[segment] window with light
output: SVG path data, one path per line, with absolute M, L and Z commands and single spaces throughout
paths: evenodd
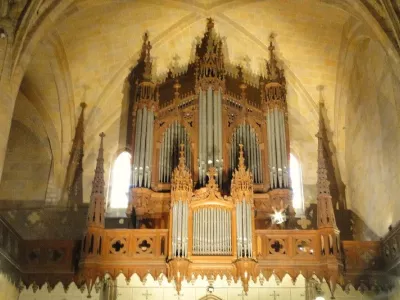
M 128 204 L 128 196 L 130 183 L 131 169 L 131 155 L 127 152 L 122 152 L 117 158 L 114 163 L 111 176 L 110 197 L 109 199 L 111 208 L 126 208 Z
M 303 211 L 304 205 L 303 187 L 302 176 L 301 166 L 298 159 L 292 154 L 290 154 L 290 174 L 292 186 L 293 194 L 293 206 L 296 211 Z

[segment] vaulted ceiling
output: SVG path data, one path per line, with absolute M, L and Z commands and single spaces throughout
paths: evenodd
M 311 143 L 308 150 L 315 153 L 313 137 L 317 123 L 316 104 L 320 96 L 317 86 L 324 86 L 324 97 L 329 108 L 333 107 L 336 76 L 343 24 L 349 19 L 349 14 L 333 6 L 316 1 L 290 1 L 77 1 L 64 12 L 64 17 L 40 43 L 36 49 L 24 78 L 21 90 L 29 94 L 34 92 L 36 99 L 44 105 L 60 144 L 65 146 L 64 152 L 68 151 L 66 137 L 71 138 L 81 101 L 87 102 L 87 126 L 88 146 L 91 147 L 90 136 L 118 124 L 117 120 L 121 114 L 121 103 L 124 96 L 125 81 L 130 69 L 135 65 L 144 32 L 148 31 L 153 45 L 154 73 L 161 76 L 172 66 L 187 64 L 191 56 L 194 41 L 204 33 L 206 18 L 210 16 L 215 19 L 217 32 L 226 39 L 229 62 L 246 66 L 256 73 L 263 73 L 268 52 L 269 37 L 272 32 L 276 35 L 277 53 L 285 68 L 289 84 L 289 105 L 293 130 L 292 135 L 300 144 Z M 314 181 L 315 175 L 310 172 L 310 181 Z

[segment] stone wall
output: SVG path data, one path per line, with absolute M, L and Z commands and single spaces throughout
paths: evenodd
M 48 183 L 51 161 L 51 153 L 49 147 L 48 140 L 44 139 L 39 139 L 29 128 L 17 121 L 13 121 L 11 128 L 10 137 L 8 142 L 6 158 L 0 188 L 0 200 L 12 200 L 16 201 L 27 200 L 44 200 Z
M 133 299 L 137 300 L 146 299 L 151 300 L 174 299 L 179 300 L 184 299 L 190 300 L 201 299 L 207 295 L 211 295 L 206 291 L 210 284 L 208 280 L 199 278 L 189 282 L 183 281 L 180 295 L 177 294 L 173 282 L 169 283 L 165 277 L 160 279 L 155 280 L 148 274 L 143 283 L 135 273 L 128 281 L 123 275 L 119 275 L 115 281 L 108 279 L 106 285 L 98 283 L 92 290 L 91 295 L 91 299 L 112 300 L 129 300 Z M 212 282 L 213 287 L 212 294 L 215 298 L 209 299 L 238 300 L 276 300 L 280 299 L 289 300 L 312 300 L 316 297 L 315 289 L 308 287 L 305 279 L 301 275 L 293 282 L 291 278 L 286 275 L 281 281 L 273 275 L 267 280 L 266 278 L 261 284 L 260 280 L 255 283 L 251 282 L 247 295 L 243 294 L 242 284 L 239 279 L 238 283 L 226 281 L 226 277 L 222 279 L 218 277 Z M 80 300 L 87 299 L 88 291 L 84 287 L 81 291 L 72 283 L 66 291 L 59 283 L 54 289 L 49 292 L 46 285 L 40 288 L 34 290 L 32 286 L 27 289 L 22 290 L 19 300 L 30 300 L 39 299 L 44 300 L 51 299 Z M 344 289 L 337 285 L 334 299 L 343 300 L 351 299 L 360 300 L 387 299 L 387 294 L 383 293 L 379 294 L 369 291 L 361 292 L 356 290 L 353 286 L 349 285 Z M 320 291 L 326 299 L 330 299 L 331 294 L 327 284 L 325 281 L 320 284 L 318 283 Z
M 346 148 L 345 157 L 347 172 L 347 183 L 346 196 L 351 205 L 352 210 L 378 235 L 382 235 L 386 232 L 389 225 L 396 222 L 400 215 L 400 203 L 397 198 L 398 190 L 400 183 L 400 161 L 397 154 L 400 150 L 400 132 L 399 128 L 400 102 L 400 81 L 396 70 L 396 66 L 381 46 L 375 41 L 366 38 L 359 41 L 354 47 L 354 59 L 350 73 L 349 88 L 349 99 L 347 107 L 346 124 Z
M 0 300 L 18 300 L 19 295 L 19 291 L 15 286 L 10 280 L 8 276 L 2 273 L 0 273 Z

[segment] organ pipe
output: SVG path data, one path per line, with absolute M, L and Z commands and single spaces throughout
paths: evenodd
M 270 179 L 271 189 L 281 188 L 289 188 L 289 174 L 287 152 L 286 146 L 287 140 L 286 142 L 285 121 L 284 110 L 276 107 L 273 107 L 268 110 L 267 115 L 267 126 L 269 159 L 268 161 L 269 165 Z
M 188 205 L 186 201 L 179 200 L 174 203 L 173 210 L 173 222 L 172 227 L 173 225 L 172 232 L 173 230 L 172 237 L 172 257 L 187 257 L 187 251 L 188 229 L 187 231 L 188 225 Z
M 248 257 L 252 257 L 252 233 L 253 229 L 252 224 L 252 213 L 251 204 L 247 202 L 243 199 L 242 201 L 238 201 L 236 205 L 237 219 L 237 225 L 236 223 L 237 231 L 237 242 L 238 256 L 239 258 Z
M 154 113 L 152 108 L 143 107 L 138 109 L 136 114 L 135 139 L 135 145 L 133 158 L 132 179 L 134 187 L 143 187 L 150 188 L 151 182 L 151 170 L 152 158 L 153 140 L 154 118 Z
M 232 135 L 232 139 L 230 155 L 230 165 L 231 177 L 233 172 L 237 166 L 237 150 L 239 144 L 243 144 L 244 150 L 244 154 L 246 158 L 248 168 L 252 172 L 254 176 L 253 178 L 255 183 L 262 183 L 262 169 L 258 166 L 260 166 L 261 160 L 259 156 L 261 152 L 255 131 L 249 124 L 243 123 L 236 128 Z
M 159 181 L 165 183 L 170 182 L 171 178 L 171 173 L 174 168 L 178 165 L 178 159 L 179 155 L 178 146 L 182 144 L 184 145 L 186 161 L 186 166 L 191 170 L 191 162 L 190 141 L 186 129 L 178 121 L 174 121 L 164 132 L 162 138 L 160 153 L 159 174 Z
M 208 168 L 212 166 L 217 169 L 217 180 L 220 185 L 222 184 L 222 166 L 223 164 L 222 153 L 222 100 L 221 89 L 213 90 L 212 86 L 208 86 L 207 90 L 200 89 L 199 96 L 199 159 L 198 163 L 199 173 L 199 182 L 202 187 L 205 183 L 206 175 Z
M 231 215 L 226 209 L 205 207 L 197 209 L 193 212 L 193 218 L 194 222 L 193 229 L 193 255 L 231 255 L 230 238 L 231 240 L 231 229 L 230 225 Z

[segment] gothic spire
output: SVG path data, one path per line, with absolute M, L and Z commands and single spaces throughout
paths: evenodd
M 103 132 L 99 135 L 101 139 L 98 154 L 95 172 L 94 178 L 92 184 L 92 195 L 98 194 L 99 195 L 104 195 L 104 187 L 105 183 L 104 178 L 104 156 L 103 141 L 103 137 L 104 139 L 105 135 Z
M 180 144 L 179 159 L 179 163 L 178 167 L 181 171 L 182 170 L 186 167 L 185 165 L 186 161 L 184 151 L 184 144 Z
M 75 133 L 70 153 L 70 158 L 69 163 L 67 169 L 66 179 L 64 184 L 63 197 L 63 202 L 68 204 L 69 206 L 83 202 L 82 195 L 82 177 L 83 167 L 84 145 L 84 111 L 86 107 L 86 103 L 82 102 L 80 105 L 81 109 L 81 112 L 75 129 Z
M 223 41 L 221 37 L 216 34 L 214 27 L 214 22 L 212 18 L 207 18 L 206 32 L 201 40 L 200 44 L 197 45 L 196 49 L 197 71 L 196 70 L 197 75 L 196 76 L 199 84 L 204 86 L 206 89 L 211 84 L 216 84 L 216 86 L 224 86 L 225 71 L 223 49 Z
M 246 170 L 244 154 L 243 148 L 243 144 L 239 144 L 239 149 L 238 168 L 234 171 L 231 186 L 231 194 L 234 199 L 239 200 L 245 199 L 251 202 L 253 193 L 253 182 L 252 173 L 248 170 Z
M 144 61 L 146 57 L 147 51 L 146 52 L 148 41 L 149 43 L 149 36 L 148 32 L 145 32 L 143 35 L 142 39 L 143 39 L 142 47 L 141 52 L 140 59 L 138 60 L 142 60 Z
M 210 32 L 213 30 L 214 26 L 214 20 L 210 17 L 208 18 L 207 19 L 207 31 Z
M 105 206 L 104 187 L 105 184 L 104 179 L 104 160 L 103 151 L 104 153 L 103 144 L 103 139 L 105 135 L 103 132 L 99 135 L 101 138 L 94 178 L 92 184 L 92 190 L 88 212 L 87 221 L 87 227 L 97 227 L 104 228 L 104 211 L 105 213 L 104 204 Z
M 176 192 L 177 191 L 182 191 L 190 193 L 192 190 L 193 183 L 191 175 L 189 170 L 186 165 L 185 153 L 184 148 L 184 144 L 180 144 L 179 159 L 179 163 L 177 167 L 175 169 L 172 174 L 171 183 L 171 187 L 172 191 Z
M 280 85 L 285 85 L 285 80 L 283 72 L 283 70 L 278 67 L 276 56 L 274 51 L 275 49 L 274 42 L 275 44 L 274 38 L 274 34 L 270 34 L 270 44 L 268 48 L 270 55 L 269 62 L 268 60 L 266 61 L 267 77 L 267 81 L 270 82 L 276 82 L 282 84 Z
M 323 141 L 323 133 L 325 129 L 324 122 L 322 114 L 323 104 L 321 101 L 319 104 L 319 129 L 317 134 L 315 135 L 318 139 L 318 168 L 317 173 L 318 177 L 317 182 L 318 195 L 330 195 L 330 192 L 329 187 L 330 183 L 327 176 L 326 162 L 325 159 Z
M 243 144 L 239 144 L 239 152 L 238 165 L 238 169 L 239 173 L 241 170 L 242 172 L 245 171 L 245 166 L 244 161 L 245 161 L 243 149 Z
M 152 48 L 151 44 L 148 37 L 148 36 L 147 32 L 144 37 L 144 42 L 142 48 L 142 54 L 144 50 L 144 61 L 145 65 L 144 68 L 144 72 L 143 77 L 145 81 L 151 81 L 152 77 L 152 64 L 151 59 L 150 52 Z
M 323 107 L 323 103 L 324 102 L 320 101 L 319 106 L 319 129 L 316 135 L 318 139 L 318 151 L 317 190 L 317 222 L 318 228 L 333 228 L 337 229 L 332 201 L 332 198 L 330 194 L 329 186 L 330 184 L 327 175 L 327 171 L 325 158 L 324 139 L 323 141 L 324 136 L 325 126 L 322 113 Z

